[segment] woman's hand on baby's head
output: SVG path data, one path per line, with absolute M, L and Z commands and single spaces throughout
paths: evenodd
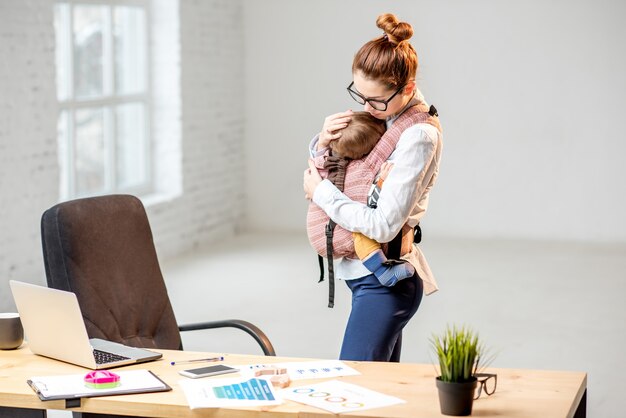
M 341 136 L 341 130 L 347 126 L 351 119 L 352 115 L 352 110 L 347 110 L 349 111 L 332 114 L 325 118 L 324 124 L 319 136 L 317 148 L 319 150 L 327 148 L 331 142 Z

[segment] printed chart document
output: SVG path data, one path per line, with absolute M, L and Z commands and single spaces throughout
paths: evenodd
M 299 380 L 321 378 L 331 378 L 343 376 L 359 375 L 360 373 L 339 360 L 317 360 L 315 361 L 290 362 L 266 364 L 246 365 L 236 366 L 240 371 L 242 375 L 254 375 L 254 372 L 268 366 L 272 366 L 286 369 L 291 380 Z
M 267 380 L 262 378 L 233 378 L 231 379 L 190 379 L 178 381 L 181 387 L 182 387 L 189 405 L 191 409 L 203 408 L 237 406 L 250 406 L 277 405 L 283 402 L 275 393 L 271 383 Z
M 356 385 L 343 382 L 336 380 L 324 382 L 318 384 L 295 387 L 285 389 L 280 392 L 282 398 L 309 405 L 329 411 L 336 414 L 376 408 L 388 406 L 396 404 L 405 403 L 404 400 L 367 389 Z
M 149 370 L 134 370 L 132 371 L 120 371 L 115 373 L 120 376 L 120 385 L 116 387 L 103 389 L 87 387 L 84 380 L 85 374 L 43 376 L 32 377 L 27 382 L 38 395 L 41 400 L 67 399 L 111 395 L 164 391 L 168 391 L 172 389 Z

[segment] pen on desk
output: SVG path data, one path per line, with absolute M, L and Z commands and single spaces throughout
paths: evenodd
M 198 362 L 208 362 L 223 361 L 225 357 L 221 356 L 216 357 L 206 358 L 200 359 L 186 360 L 178 361 L 174 361 L 170 362 L 171 365 L 182 364 Z

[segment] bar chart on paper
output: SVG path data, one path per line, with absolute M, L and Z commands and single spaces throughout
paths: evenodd
M 268 400 L 273 401 L 275 398 L 270 385 L 266 380 L 258 379 L 250 379 L 248 381 L 226 385 L 213 387 L 212 389 L 215 396 L 219 399 L 233 399 L 264 400 Z
M 181 380 L 179 383 L 185 393 L 190 409 L 214 407 L 237 406 L 250 406 L 275 405 L 279 404 L 283 401 L 276 395 L 270 382 L 262 378 L 238 379 Z

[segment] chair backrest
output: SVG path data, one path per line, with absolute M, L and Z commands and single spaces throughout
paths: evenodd
M 58 204 L 43 213 L 41 223 L 43 254 L 48 287 L 74 292 L 77 296 L 90 338 L 101 338 L 137 347 L 169 349 L 182 349 L 179 331 L 160 268 L 147 215 L 140 200 L 131 195 L 110 195 L 74 200 Z

